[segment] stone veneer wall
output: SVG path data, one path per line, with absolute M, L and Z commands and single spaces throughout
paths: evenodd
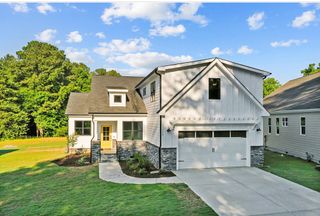
M 150 143 L 143 141 L 135 141 L 127 140 L 125 141 L 117 141 L 117 149 L 118 159 L 121 160 L 126 160 L 133 156 L 134 153 L 139 152 L 142 154 L 147 156 L 148 158 L 156 168 L 159 168 L 159 147 L 156 146 Z
M 264 146 L 251 146 L 251 166 L 257 167 L 262 166 L 263 166 L 264 162 Z
M 100 156 L 101 151 L 100 153 L 101 146 L 100 145 L 100 141 L 92 141 L 91 157 L 91 162 L 93 163 L 100 162 L 101 154 Z
M 176 157 L 176 148 L 162 148 L 161 151 L 161 168 L 164 170 L 176 170 Z

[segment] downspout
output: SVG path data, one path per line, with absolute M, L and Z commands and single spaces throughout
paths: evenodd
M 159 131 L 160 135 L 159 140 L 160 144 L 159 149 L 159 169 L 161 169 L 161 156 L 162 140 L 162 117 L 164 117 L 160 115 L 160 127 Z M 156 74 L 158 75 L 160 80 L 159 85 L 160 92 L 159 93 L 160 97 L 159 102 L 159 110 L 161 109 L 162 105 L 162 81 L 161 77 L 162 78 L 160 73 L 156 70 L 155 73 Z
M 91 142 L 90 149 L 91 147 L 90 151 L 90 155 L 91 161 L 92 163 L 92 146 L 93 140 L 95 136 L 95 129 L 94 125 L 95 127 L 94 123 L 93 118 L 94 120 L 94 114 L 91 115 L 91 120 L 93 127 L 92 126 L 93 130 L 93 135 L 91 139 L 91 140 L 90 144 Z

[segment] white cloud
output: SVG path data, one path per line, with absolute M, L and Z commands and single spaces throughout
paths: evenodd
M 89 51 L 86 49 L 80 49 L 80 50 L 70 47 L 69 47 L 65 49 L 66 57 L 70 59 L 70 61 L 80 63 L 90 64 L 93 63 L 93 60 L 89 54 L 88 56 Z
M 29 9 L 26 3 L 10 3 L 11 8 L 12 7 L 15 12 L 25 13 L 29 12 Z
M 36 39 L 43 42 L 50 42 L 54 39 L 57 32 L 57 30 L 53 29 L 47 29 L 43 31 L 38 34 L 35 35 Z
M 67 42 L 72 43 L 80 43 L 82 40 L 82 35 L 77 31 L 72 31 L 74 32 L 70 32 L 67 36 Z
M 291 39 L 287 41 L 275 41 L 270 43 L 271 46 L 274 47 L 289 47 L 293 45 L 297 45 L 296 46 L 309 42 L 306 39 L 302 40 Z
M 104 39 L 105 38 L 105 34 L 102 32 L 98 32 L 94 35 L 100 39 Z
M 47 14 L 49 12 L 56 12 L 56 9 L 52 6 L 47 3 L 42 3 L 38 5 L 37 8 L 38 12 L 42 13 L 43 14 Z
M 258 12 L 256 13 L 255 13 L 249 17 L 248 18 L 247 20 L 250 30 L 257 30 L 261 28 L 264 24 L 263 18 L 264 20 L 264 12 Z
M 146 2 L 136 2 L 132 3 L 124 2 L 120 2 L 118 3 L 114 3 L 109 7 L 105 9 L 101 17 L 104 23 L 109 25 L 113 23 L 113 21 L 121 17 L 124 17 L 130 20 L 137 19 L 142 19 L 150 21 L 153 24 L 168 23 L 172 23 L 179 20 L 188 20 L 197 23 L 201 25 L 206 25 L 207 21 L 205 17 L 201 15 L 197 14 L 201 4 L 197 3 L 187 3 L 183 4 L 179 7 L 177 12 L 175 4 L 168 3 Z
M 105 43 L 99 43 L 99 47 L 95 48 L 94 52 L 100 55 L 105 56 L 115 55 L 121 53 L 128 53 L 142 51 L 149 49 L 150 45 L 150 41 L 144 38 L 133 38 L 135 39 L 131 39 L 125 40 L 115 39 L 108 43 L 104 42 Z
M 161 36 L 165 37 L 172 36 L 177 36 L 185 32 L 186 29 L 185 28 L 183 25 L 180 24 L 176 26 L 163 26 L 157 25 L 153 27 L 153 28 L 149 30 L 149 34 L 153 36 Z
M 165 53 L 153 52 L 146 52 L 142 53 L 138 52 L 140 53 L 131 53 L 123 55 L 110 57 L 106 60 L 111 63 L 118 62 L 120 62 L 126 64 L 134 68 L 135 69 L 148 69 L 150 70 L 160 65 L 163 65 L 175 63 L 190 61 L 192 60 L 192 57 L 187 55 L 176 56 L 172 56 Z
M 211 52 L 212 55 L 217 56 L 226 54 L 228 55 L 232 54 L 232 50 L 230 49 L 229 49 L 225 51 L 222 50 L 218 47 L 216 47 L 212 49 Z
M 242 45 L 238 50 L 238 52 L 237 50 L 238 54 L 247 55 L 252 53 L 253 51 L 254 50 L 250 48 L 246 45 Z
M 316 16 L 315 11 L 306 11 L 302 13 L 303 14 L 295 18 L 292 22 L 292 27 L 299 28 L 305 27 L 310 25 L 310 23 L 316 19 Z

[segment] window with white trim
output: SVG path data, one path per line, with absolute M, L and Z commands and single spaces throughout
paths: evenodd
M 75 121 L 75 135 L 91 135 L 91 121 Z
M 151 102 L 155 101 L 155 97 L 156 87 L 156 83 L 154 80 L 150 85 L 150 100 Z
M 282 120 L 282 126 L 284 127 L 288 127 L 288 118 L 287 117 L 283 117 Z
M 301 117 L 300 120 L 300 134 L 302 135 L 306 135 L 306 118 L 305 117 Z
M 280 131 L 280 127 L 279 126 L 280 122 L 279 118 L 276 118 L 276 135 L 279 135 Z
M 146 94 L 146 88 L 145 86 L 142 90 L 142 96 L 145 96 Z
M 271 134 L 272 130 L 272 122 L 271 118 L 268 118 L 268 133 Z

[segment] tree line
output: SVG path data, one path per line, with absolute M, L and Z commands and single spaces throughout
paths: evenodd
M 20 50 L 16 52 L 16 56 L 8 55 L 0 58 L 0 139 L 6 139 L 27 136 L 61 136 L 67 134 L 67 118 L 65 114 L 65 110 L 70 92 L 86 92 L 90 91 L 91 78 L 93 74 L 100 75 L 106 75 L 121 76 L 115 71 L 107 71 L 104 69 L 98 69 L 92 73 L 89 68 L 85 64 L 72 62 L 66 57 L 65 52 L 50 44 L 36 41 L 31 41 Z

